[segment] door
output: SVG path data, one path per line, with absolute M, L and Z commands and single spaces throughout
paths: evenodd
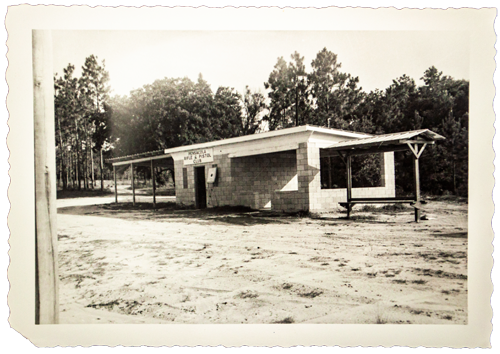
M 195 183 L 196 207 L 200 209 L 207 208 L 206 191 L 205 170 L 205 166 L 201 166 L 199 167 L 195 167 Z

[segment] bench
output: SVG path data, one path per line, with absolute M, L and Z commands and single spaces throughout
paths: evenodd
M 426 202 L 422 202 L 414 197 L 389 197 L 387 198 L 350 198 L 347 202 L 343 202 L 339 203 L 339 204 L 347 209 L 347 217 L 349 220 L 351 210 L 354 205 L 359 204 L 382 204 L 407 203 L 415 208 L 415 221 L 418 222 L 420 218 L 420 210 L 423 209 L 422 203 L 423 205 Z

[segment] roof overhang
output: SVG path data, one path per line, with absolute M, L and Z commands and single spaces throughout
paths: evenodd
M 411 144 L 424 145 L 434 144 L 436 141 L 445 139 L 446 138 L 428 129 L 418 130 L 381 135 L 379 135 L 355 140 L 343 141 L 321 149 L 326 152 L 332 152 L 343 153 L 349 155 L 365 154 L 407 150 L 413 149 Z
M 239 144 L 243 145 L 248 142 L 269 141 L 269 139 L 281 137 L 288 135 L 309 134 L 316 132 L 329 135 L 343 137 L 347 139 L 361 139 L 373 136 L 368 134 L 341 130 L 307 125 L 253 134 L 203 143 L 175 147 L 163 150 L 159 150 L 132 155 L 113 158 L 106 160 L 116 166 L 134 163 L 144 163 L 153 160 L 161 160 L 170 158 L 175 154 L 198 149 L 203 149 L 234 144 Z M 238 152 L 231 154 L 231 157 L 244 156 L 288 150 L 297 148 L 295 144 L 289 143 L 285 147 L 274 146 L 269 149 L 265 149 L 257 145 L 255 149 L 246 149 L 247 153 L 240 153 Z

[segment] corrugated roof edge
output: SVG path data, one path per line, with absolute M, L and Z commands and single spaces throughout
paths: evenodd
M 172 153 L 195 149 L 207 148 L 220 145 L 224 145 L 269 138 L 283 135 L 299 133 L 308 131 L 317 132 L 334 135 L 337 135 L 361 139 L 364 138 L 373 137 L 373 135 L 336 129 L 316 126 L 312 125 L 304 125 L 296 127 L 288 128 L 277 130 L 258 133 L 254 134 L 231 138 L 202 143 L 186 145 L 163 150 L 163 155 L 168 155 Z M 150 152 L 145 152 L 132 155 L 122 156 L 108 159 L 107 162 L 117 162 L 131 157 L 135 158 L 148 157 Z

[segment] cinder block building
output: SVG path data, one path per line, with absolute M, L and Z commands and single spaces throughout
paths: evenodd
M 339 164 L 339 157 L 323 149 L 340 142 L 354 141 L 372 137 L 366 134 L 306 125 L 291 128 L 199 144 L 177 147 L 157 152 L 110 159 L 114 167 L 132 164 L 132 170 L 136 165 L 151 166 L 168 166 L 174 170 L 176 200 L 177 204 L 192 205 L 201 208 L 223 206 L 245 206 L 257 209 L 265 208 L 282 211 L 317 211 L 337 208 L 339 202 L 347 202 L 346 183 L 346 168 Z M 379 174 L 376 185 L 364 186 L 353 186 L 351 195 L 355 198 L 395 198 L 394 152 L 390 151 L 377 154 Z

